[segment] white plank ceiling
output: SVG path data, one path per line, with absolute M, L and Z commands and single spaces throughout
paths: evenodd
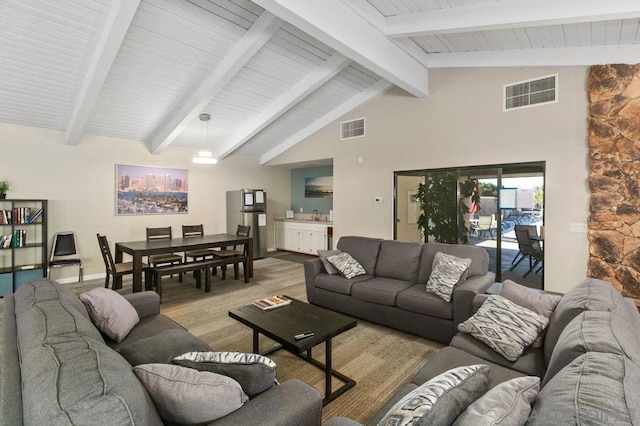
M 640 0 L 253 0 L 0 0 L 0 122 L 65 131 L 67 144 L 83 143 L 83 134 L 94 134 L 147 142 L 151 152 L 160 155 L 169 145 L 211 149 L 219 160 L 236 153 L 260 157 L 263 165 L 354 108 L 396 85 L 414 96 L 428 96 L 428 69 L 448 67 L 496 67 L 583 66 L 605 63 L 640 63 Z M 203 111 L 212 115 L 207 134 L 198 117 Z

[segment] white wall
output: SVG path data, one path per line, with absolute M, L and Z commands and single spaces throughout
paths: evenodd
M 589 204 L 587 126 L 588 106 L 586 90 L 587 68 L 554 69 L 497 69 L 435 70 L 430 72 L 431 95 L 421 99 L 413 98 L 397 88 L 343 117 L 274 160 L 271 164 L 282 164 L 334 157 L 334 234 L 336 239 L 346 234 L 390 238 L 393 234 L 393 171 L 536 161 L 546 161 L 546 183 L 545 224 L 546 228 L 545 285 L 547 290 L 565 292 L 585 277 L 588 249 L 586 233 L 570 233 L 571 222 L 587 223 Z M 559 103 L 507 112 L 502 111 L 502 91 L 505 84 L 559 72 Z M 366 137 L 345 141 L 338 141 L 338 122 L 365 116 L 367 121 Z M 375 204 L 373 200 L 377 196 L 383 197 L 385 203 Z M 365 158 L 361 166 L 355 160 L 360 155 Z
M 290 172 L 286 169 L 260 166 L 256 157 L 232 155 L 216 166 L 196 165 L 191 162 L 194 150 L 172 146 L 159 155 L 151 155 L 148 143 L 97 136 L 84 135 L 77 146 L 65 146 L 63 132 L 5 124 L 0 123 L 0 177 L 7 177 L 13 184 L 7 198 L 40 198 L 49 200 L 49 243 L 56 231 L 73 231 L 77 233 L 79 249 L 85 268 L 85 276 L 104 273 L 104 266 L 98 249 L 96 233 L 107 235 L 113 251 L 113 242 L 120 241 L 145 240 L 145 227 L 172 226 L 174 235 L 181 235 L 181 225 L 203 223 L 206 234 L 226 232 L 226 191 L 249 187 L 265 188 L 268 193 L 269 247 L 274 247 L 272 219 L 275 213 L 284 211 L 290 205 Z M 115 164 L 126 164 L 189 169 L 189 213 L 176 215 L 151 215 L 115 216 Z M 52 272 L 55 279 L 73 276 L 78 271 L 71 267 Z

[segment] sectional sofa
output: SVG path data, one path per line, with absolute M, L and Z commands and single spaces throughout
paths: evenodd
M 337 247 L 340 251 L 348 253 L 361 264 L 367 274 L 348 279 L 338 274 L 328 274 L 320 257 L 305 261 L 305 278 L 307 297 L 310 303 L 448 344 L 456 331 L 457 325 L 467 319 L 472 313 L 472 302 L 475 295 L 486 291 L 494 282 L 495 274 L 488 271 L 489 257 L 484 249 L 472 246 L 431 243 L 421 244 L 355 236 L 343 236 L 338 242 Z M 425 291 L 425 286 L 433 269 L 434 257 L 439 252 L 471 260 L 465 280 L 455 287 L 451 301 L 447 302 L 434 294 Z
M 154 291 L 124 295 L 138 313 L 140 322 L 118 343 L 103 335 L 94 325 L 84 304 L 73 292 L 53 281 L 40 280 L 22 285 L 14 294 L 4 296 L 3 360 L 1 380 L 0 423 L 6 425 L 119 424 L 154 425 L 163 424 L 158 407 L 132 369 L 134 364 L 168 364 L 172 358 L 191 351 L 211 351 L 210 345 L 198 339 L 178 324 L 160 313 L 158 296 Z M 316 389 L 298 380 L 291 380 L 269 388 L 246 402 L 238 409 L 212 422 L 216 425 L 231 425 L 252 424 L 259 418 L 264 425 L 317 425 L 321 422 L 322 397 Z M 188 410 L 198 410 L 199 406 L 190 406 Z M 206 401 L 211 405 L 217 401 Z
M 529 347 L 516 361 L 509 361 L 485 344 L 466 334 L 457 334 L 450 345 L 437 352 L 418 372 L 413 378 L 396 393 L 368 424 L 377 426 L 397 402 L 426 382 L 447 371 L 461 366 L 488 365 L 487 391 L 510 380 L 527 376 L 540 378 L 540 391 L 529 395 L 523 412 L 514 414 L 525 415 L 517 423 L 500 412 L 501 401 L 507 401 L 512 414 L 523 407 L 507 399 L 503 393 L 501 398 L 491 401 L 486 412 L 479 412 L 468 407 L 458 407 L 462 412 L 455 421 L 454 425 L 515 424 L 540 425 L 640 425 L 640 319 L 639 311 L 632 300 L 622 297 L 609 283 L 594 279 L 587 279 L 562 297 L 550 317 L 550 321 L 541 348 Z M 324 426 L 355 426 L 360 424 L 347 418 L 331 418 Z M 475 307 L 480 306 L 488 296 L 479 294 L 474 303 Z M 449 403 L 444 410 L 450 410 L 453 404 Z M 501 422 L 496 420 L 495 416 L 500 416 Z

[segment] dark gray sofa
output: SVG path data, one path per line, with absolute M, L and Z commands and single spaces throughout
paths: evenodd
M 422 244 L 353 236 L 346 236 L 339 239 L 337 248 L 352 255 L 363 267 L 368 274 L 347 279 L 340 275 L 331 275 L 327 273 L 321 260 L 317 258 L 305 261 L 305 280 L 308 301 L 317 305 L 441 342 L 448 343 L 455 333 L 459 323 L 465 321 L 472 313 L 472 301 L 474 296 L 487 290 L 494 282 L 495 274 L 488 271 L 489 256 L 484 249 L 472 246 L 431 243 Z M 472 260 L 466 280 L 456 286 L 450 303 L 433 294 L 427 293 L 425 287 L 431 273 L 434 256 L 438 252 Z
M 93 324 L 82 302 L 70 290 L 50 280 L 38 280 L 21 286 L 15 293 L 4 297 L 3 362 L 1 380 L 0 422 L 4 425 L 111 424 L 157 425 L 162 423 L 154 404 L 132 370 L 132 365 L 144 359 L 150 362 L 167 362 L 179 352 L 210 350 L 206 343 L 196 338 L 178 324 L 160 313 L 158 296 L 154 291 L 124 295 L 137 311 L 141 320 L 121 343 L 116 343 L 103 336 Z M 239 409 L 213 422 L 216 425 L 252 424 L 258 417 L 264 425 L 282 425 L 319 424 L 321 420 L 322 398 L 316 389 L 298 380 L 290 380 L 267 390 L 247 402 Z
M 436 353 L 407 384 L 402 387 L 373 418 L 367 425 L 376 425 L 400 398 L 434 377 L 455 367 L 478 364 L 489 364 L 489 388 L 512 378 L 532 375 L 541 377 L 541 390 L 533 404 L 527 425 L 614 425 L 640 424 L 640 323 L 640 316 L 633 301 L 622 297 L 608 282 L 589 278 L 564 295 L 553 313 L 541 348 L 528 350 L 515 362 L 509 362 L 481 342 L 459 333 L 449 345 Z M 337 417 L 325 422 L 324 426 L 354 426 L 360 424 L 349 419 Z M 478 306 L 488 296 L 480 294 L 474 304 Z

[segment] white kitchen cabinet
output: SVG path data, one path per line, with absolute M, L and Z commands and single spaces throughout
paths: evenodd
M 327 227 L 330 225 L 289 221 L 276 221 L 275 230 L 275 234 L 276 248 L 297 252 L 317 255 L 317 250 L 327 248 Z
M 286 227 L 284 222 L 280 221 L 275 221 L 275 248 L 285 250 L 286 248 Z

